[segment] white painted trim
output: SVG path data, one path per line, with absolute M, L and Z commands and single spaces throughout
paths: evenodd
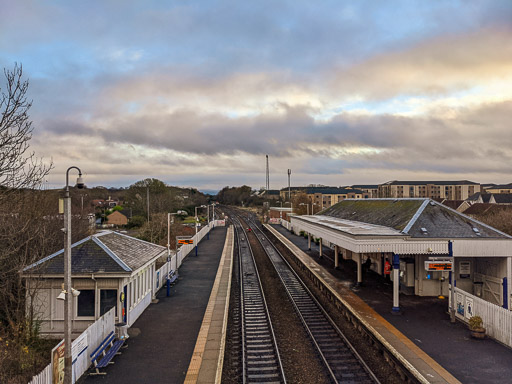
M 422 213 L 423 211 L 430 202 L 432 200 L 425 200 L 414 215 L 413 217 L 402 231 L 403 233 L 408 234 L 409 231 L 413 225 L 417 220 Z
M 312 234 L 316 237 L 325 239 L 331 243 L 356 253 L 391 252 L 398 254 L 448 254 L 448 240 L 426 240 L 422 239 L 416 240 L 410 239 L 408 235 L 400 236 L 356 236 L 344 234 L 343 232 L 313 224 L 292 217 L 292 227 L 298 232 L 302 230 Z

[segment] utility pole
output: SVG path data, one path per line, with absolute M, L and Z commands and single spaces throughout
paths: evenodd
M 149 186 L 147 186 L 147 220 L 149 224 L 150 219 L 150 215 L 149 208 L 150 207 L 149 202 Z
M 269 191 L 269 162 L 268 155 L 266 155 L 266 190 Z
M 288 172 L 288 196 L 290 201 L 291 199 L 291 190 L 290 183 L 291 169 L 288 169 L 287 174 Z

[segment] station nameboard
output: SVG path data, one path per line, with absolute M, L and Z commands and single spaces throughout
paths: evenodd
M 452 271 L 452 267 L 453 263 L 450 261 L 425 261 L 425 270 L 428 271 Z

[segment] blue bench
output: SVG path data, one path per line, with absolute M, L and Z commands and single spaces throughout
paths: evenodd
M 109 334 L 101 343 L 90 355 L 91 361 L 94 365 L 95 372 L 89 373 L 92 375 L 106 375 L 106 372 L 100 372 L 99 369 L 105 367 L 110 364 L 115 364 L 111 361 L 116 354 L 120 354 L 119 350 L 123 345 L 126 339 L 120 339 L 116 340 L 116 336 L 113 330 Z
M 174 270 L 172 270 L 169 272 L 168 279 L 170 284 L 172 284 L 176 283 L 178 278 L 178 274 L 176 274 Z

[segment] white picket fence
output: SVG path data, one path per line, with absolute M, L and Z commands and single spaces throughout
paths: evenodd
M 484 300 L 455 287 L 455 310 L 457 318 L 467 323 L 471 316 L 480 316 L 483 321 L 483 325 L 486 330 L 487 335 L 512 348 L 512 312 L 504 308 Z M 451 296 L 450 303 L 451 305 Z
M 73 356 L 73 364 L 72 368 L 73 376 L 73 383 L 75 383 L 88 369 L 91 364 L 90 354 L 97 348 L 110 332 L 114 331 L 115 313 L 115 308 L 113 308 L 88 327 L 82 334 L 73 341 L 72 346 L 75 347 L 78 340 L 85 334 L 87 342 L 87 348 L 84 350 L 77 356 Z M 52 384 L 52 363 L 50 363 L 44 370 L 34 377 L 28 384 Z
M 291 223 L 283 219 L 281 219 L 281 225 L 287 229 L 290 230 L 292 229 L 291 224 Z
M 115 315 L 115 308 L 113 308 L 84 331 L 87 335 L 88 346 L 85 352 L 79 355 L 73 363 L 73 383 L 77 381 L 88 368 L 91 364 L 90 355 L 99 345 L 104 338 L 114 329 Z M 153 287 L 155 292 L 163 286 L 169 269 L 175 270 L 182 264 L 184 259 L 207 234 L 213 228 L 219 226 L 225 226 L 225 220 L 216 220 L 211 222 L 200 230 L 197 234 L 193 236 L 194 244 L 187 245 L 183 245 L 175 256 L 174 255 L 169 263 L 165 263 L 157 272 L 158 280 L 155 278 L 155 287 Z M 28 384 L 52 384 L 52 364 L 50 363 L 44 370 L 34 377 Z M 147 305 L 139 305 L 138 307 L 146 309 Z M 147 299 L 151 300 L 151 294 L 147 294 Z
M 182 245 L 177 254 L 172 257 L 169 263 L 165 263 L 161 268 L 156 271 L 156 276 L 155 283 L 154 292 L 156 292 L 164 286 L 166 281 L 166 277 L 170 269 L 176 271 L 182 264 L 184 259 L 194 250 L 196 245 L 205 237 L 212 228 L 220 226 L 225 226 L 225 220 L 216 220 L 210 222 L 207 226 L 203 227 L 197 234 L 192 237 L 195 243 Z

